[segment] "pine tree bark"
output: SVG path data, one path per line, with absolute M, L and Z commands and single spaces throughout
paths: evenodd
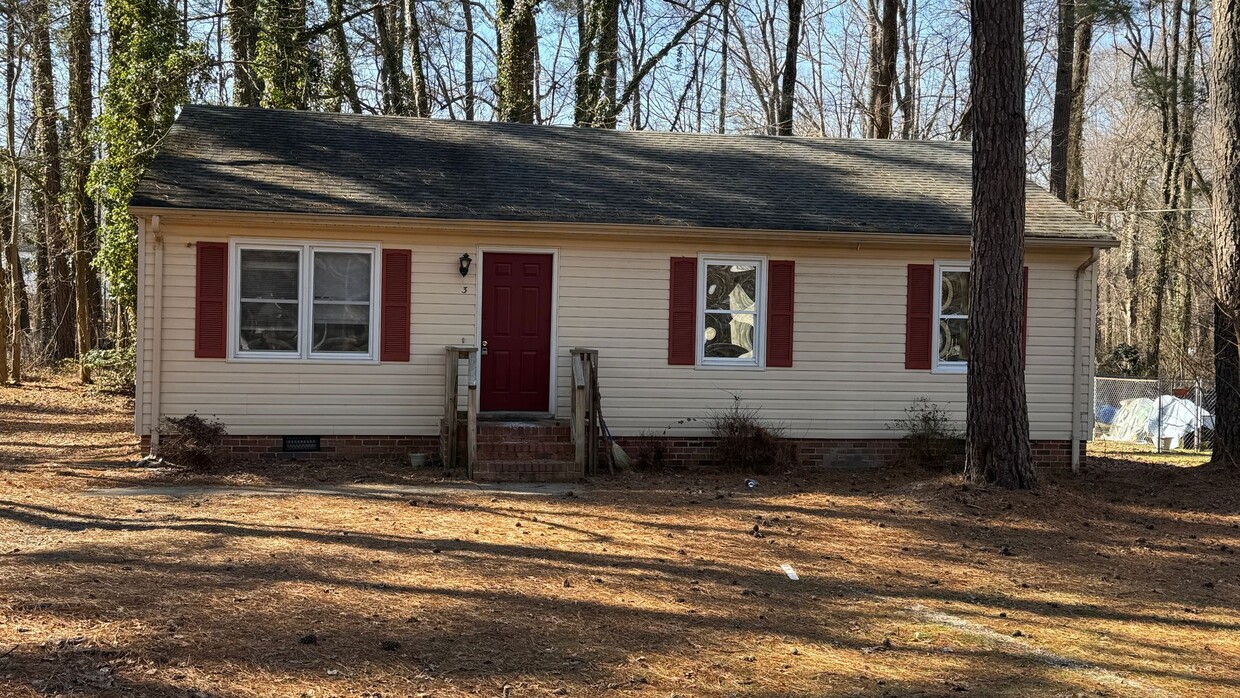
M 793 136 L 793 125 L 794 103 L 797 80 L 797 70 L 804 4 L 804 0 L 788 0 L 788 27 L 778 100 L 777 119 L 775 126 L 775 135 Z
M 55 361 L 72 357 L 76 345 L 72 286 L 68 251 L 61 208 L 62 178 L 62 161 L 57 119 L 50 33 L 50 14 L 47 0 L 32 0 L 30 5 L 33 27 L 31 34 L 33 114 L 35 132 L 34 153 L 38 160 L 39 184 L 34 206 L 39 226 L 37 261 L 40 341 L 48 359 Z
M 1026 169 L 1024 83 L 1023 0 L 971 0 L 973 129 L 972 261 L 970 278 L 969 347 L 967 390 L 966 475 L 972 481 L 996 484 L 1008 488 L 1033 488 L 1037 482 L 1030 452 L 1023 351 L 1023 278 Z
M 1237 333 L 1237 314 L 1240 310 L 1240 151 L 1235 144 L 1240 143 L 1240 0 L 1214 0 L 1212 22 L 1213 55 L 1211 81 L 1214 120 L 1213 153 L 1215 176 L 1212 199 L 1214 264 L 1213 289 L 1215 300 L 1214 325 L 1214 355 L 1216 400 L 1213 463 L 1235 469 L 1240 466 L 1240 343 Z
M 536 15 L 539 0 L 498 0 L 496 9 L 497 39 L 499 43 L 497 67 L 497 91 L 499 100 L 496 117 L 499 121 L 533 123 L 535 119 L 535 92 L 534 87 L 537 58 L 537 38 Z
M 89 136 L 93 110 L 91 24 L 91 0 L 71 0 L 69 8 L 69 64 L 68 69 L 69 91 L 68 119 L 69 125 L 69 202 L 68 219 L 73 247 L 73 269 L 77 357 L 81 359 L 92 349 L 94 342 L 93 332 L 99 312 L 98 299 L 91 292 L 92 263 L 97 246 L 94 204 L 88 192 L 87 182 L 93 158 L 93 150 Z M 79 377 L 82 382 L 91 382 L 90 365 L 79 360 Z
M 1076 36 L 1076 0 L 1059 0 L 1057 61 L 1050 144 L 1049 190 L 1058 198 L 1067 202 L 1068 156 L 1068 146 L 1073 94 L 1073 71 L 1076 54 L 1075 42 Z
M 254 64 L 256 54 L 259 28 L 257 17 L 258 0 L 227 0 L 226 9 L 229 18 L 228 37 L 233 60 L 234 86 L 233 101 L 240 106 L 255 107 L 259 106 L 263 88 Z

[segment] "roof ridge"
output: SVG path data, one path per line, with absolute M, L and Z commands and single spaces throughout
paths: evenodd
M 969 146 L 970 141 L 941 139 L 885 139 L 850 137 L 798 135 L 785 136 L 759 133 L 720 133 L 639 129 L 611 129 L 573 126 L 569 124 L 548 123 L 536 124 L 483 120 L 471 120 L 407 115 L 317 111 L 200 103 L 184 105 L 183 109 L 262 113 L 272 115 L 361 121 L 374 119 L 448 125 L 466 128 L 491 128 L 505 130 L 521 130 L 599 135 L 603 137 L 614 135 L 622 137 L 637 136 L 718 139 L 758 139 L 773 142 L 794 142 L 866 144 L 881 147 L 919 146 L 934 144 L 955 148 L 963 148 Z

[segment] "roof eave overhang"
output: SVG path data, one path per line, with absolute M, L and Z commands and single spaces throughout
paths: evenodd
M 881 244 L 906 245 L 913 241 L 931 244 L 960 245 L 969 242 L 969 236 L 957 234 L 929 234 L 894 232 L 851 232 L 701 227 L 678 225 L 649 225 L 637 224 L 457 219 L 263 211 L 249 211 L 148 206 L 130 206 L 130 213 L 137 217 L 159 216 L 200 222 L 206 219 L 244 224 L 249 227 L 279 227 L 290 224 L 307 229 L 321 228 L 328 229 L 349 225 L 371 229 L 405 230 L 421 228 L 458 229 L 464 232 L 507 234 L 553 234 L 561 232 L 614 237 L 677 238 L 717 238 L 727 236 L 759 234 L 765 238 L 791 242 L 832 242 L 842 244 Z M 1119 245 L 1118 239 L 1062 236 L 1031 236 L 1026 238 L 1026 245 L 1032 247 L 1062 247 L 1113 248 Z

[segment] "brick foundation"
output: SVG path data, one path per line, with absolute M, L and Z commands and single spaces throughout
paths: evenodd
M 479 444 L 480 456 L 489 455 L 488 461 L 504 454 L 503 462 L 491 467 L 482 463 L 476 476 L 480 479 L 517 479 L 540 480 L 565 479 L 551 462 L 571 457 L 561 444 L 536 445 L 528 441 L 507 444 L 504 439 L 484 438 L 480 433 Z M 791 439 L 795 461 L 805 467 L 840 469 L 878 467 L 891 462 L 899 452 L 899 441 L 894 439 Z M 322 436 L 320 453 L 301 453 L 297 457 L 357 457 L 369 455 L 404 455 L 410 453 L 440 454 L 439 436 Z M 699 468 L 710 467 L 711 437 L 621 437 L 616 440 L 632 457 L 636 457 L 646 448 L 661 442 L 663 465 L 673 468 Z M 282 445 L 281 436 L 228 436 L 224 445 L 234 456 L 255 458 L 280 454 Z M 1035 465 L 1043 469 L 1068 469 L 1072 465 L 1070 440 L 1043 440 L 1030 442 Z M 149 436 L 141 436 L 141 450 L 149 451 Z M 549 431 L 544 436 L 558 440 L 566 435 Z M 1080 448 L 1082 466 L 1085 461 L 1085 442 Z
M 320 452 L 297 453 L 297 457 L 354 457 L 384 455 L 403 455 L 414 453 L 438 454 L 440 450 L 440 440 L 438 436 L 422 436 L 363 435 L 359 436 L 321 436 Z M 282 436 L 233 435 L 225 437 L 223 445 L 234 457 L 253 458 L 282 453 Z M 143 452 L 149 451 L 150 436 L 141 436 L 140 447 Z
M 806 467 L 833 469 L 866 468 L 879 467 L 893 461 L 899 453 L 899 439 L 790 439 L 795 462 Z M 663 463 L 668 468 L 694 468 L 709 467 L 713 440 L 709 437 L 670 437 L 617 437 L 617 442 L 634 458 L 644 450 L 661 442 Z M 1031 442 L 1032 455 L 1036 466 L 1043 469 L 1066 469 L 1071 467 L 1071 445 L 1069 440 L 1045 440 Z M 1082 464 L 1085 456 L 1085 445 L 1083 441 L 1080 448 Z

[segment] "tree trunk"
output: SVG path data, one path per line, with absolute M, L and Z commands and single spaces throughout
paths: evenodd
M 1085 104 L 1088 86 L 1093 36 L 1093 29 L 1096 12 L 1087 5 L 1078 8 L 1072 74 L 1072 91 L 1068 133 L 1066 161 L 1066 186 L 1065 201 L 1074 207 L 1080 201 L 1084 187 L 1083 156 L 1083 133 Z
M 893 107 L 896 76 L 898 37 L 898 0 L 881 0 L 881 15 L 878 14 L 877 0 L 872 0 L 872 27 L 870 69 L 871 138 L 890 139 L 893 129 Z
M 307 0 L 258 0 L 258 31 L 254 59 L 257 72 L 263 88 L 262 105 L 270 108 L 303 110 L 309 107 L 312 90 L 312 64 L 306 28 L 307 12 Z
M 1216 388 L 1214 462 L 1235 469 L 1240 463 L 1240 352 L 1237 331 L 1237 314 L 1240 310 L 1240 150 L 1236 146 L 1240 139 L 1240 0 L 1214 0 L 1212 22 L 1213 48 L 1211 93 L 1213 97 L 1214 128 L 1213 151 L 1215 178 L 1212 201 L 1214 262 L 1213 289 L 1215 297 L 1214 328 L 1214 355 Z
M 391 26 L 391 9 L 386 3 L 379 3 L 374 6 L 373 17 L 376 29 L 376 40 L 378 44 L 380 56 L 380 79 L 382 87 L 383 113 L 402 115 L 406 113 L 404 98 L 404 77 L 401 52 L 397 44 L 397 34 Z
M 1138 281 L 1140 277 L 1140 250 L 1139 229 L 1137 215 L 1135 211 L 1128 220 L 1127 253 L 1124 269 L 1124 275 L 1128 285 L 1128 297 L 1125 305 L 1126 311 L 1125 317 L 1126 323 L 1126 343 L 1135 347 L 1139 343 L 1138 326 L 1141 291 Z
M 11 223 L 9 227 L 5 250 L 7 258 L 12 304 L 11 360 L 9 364 L 9 373 L 12 383 L 19 385 L 22 381 L 22 359 L 24 331 L 30 324 L 26 289 L 18 245 L 18 232 L 21 194 L 21 177 L 19 168 L 14 167 L 11 175 L 12 189 L 12 207 L 8 217 Z M 12 143 L 12 101 L 10 98 L 9 111 L 9 138 Z
M 74 315 L 70 308 L 73 303 L 73 288 L 71 279 L 68 246 L 66 242 L 61 209 L 62 176 L 60 140 L 58 131 L 50 32 L 50 16 L 47 0 L 33 0 L 30 5 L 34 21 L 31 45 L 33 69 L 31 79 L 33 98 L 33 119 L 35 131 L 34 153 L 38 160 L 39 186 L 35 200 L 36 217 L 39 223 L 38 259 L 39 326 L 40 340 L 48 359 L 61 360 L 73 356 L 75 346 Z
M 1059 0 L 1057 60 L 1052 123 L 1050 141 L 1050 157 L 1049 190 L 1060 199 L 1067 202 L 1068 145 L 1073 96 L 1073 71 L 1076 54 L 1075 46 L 1076 30 L 1076 0 Z
M 904 56 L 902 83 L 903 81 L 903 93 L 900 101 L 901 121 L 901 138 L 907 140 L 913 139 L 918 131 L 918 108 L 920 85 L 920 72 L 918 47 L 917 0 L 903 0 L 899 5 L 901 46 Z
M 1007 488 L 1033 488 L 1037 482 L 1030 451 L 1023 354 L 1023 277 L 1026 175 L 1024 81 L 1023 5 L 1021 0 L 972 0 L 973 196 L 967 394 L 966 475 L 971 481 L 997 484 Z
M 233 59 L 234 84 L 233 99 L 234 103 L 241 106 L 254 107 L 259 106 L 263 88 L 259 80 L 254 64 L 258 35 L 257 8 L 258 0 L 227 0 L 226 9 L 229 19 L 228 37 Z
M 404 0 L 406 39 L 406 49 L 409 53 L 411 69 L 412 115 L 422 117 L 430 117 L 431 110 L 430 99 L 423 58 L 420 25 L 417 13 L 417 0 Z
M 464 91 L 464 103 L 465 119 L 471 121 L 475 119 L 475 105 L 476 99 L 474 81 L 474 48 L 475 36 L 471 0 L 461 0 L 465 27 L 463 67 Z
M 8 382 L 8 352 L 10 317 L 10 307 L 8 295 L 9 286 L 7 265 L 5 257 L 0 254 L 0 387 Z M 0 211 L 0 246 L 8 239 L 11 222 L 9 216 Z M 0 184 L 0 193 L 7 194 L 7 187 Z M 1 202 L 0 207 L 7 208 L 7 202 Z
M 615 113 L 616 87 L 616 78 L 619 59 L 619 0 L 582 0 L 578 12 L 579 43 L 577 74 L 575 85 L 575 123 L 579 126 L 615 128 L 616 123 Z
M 536 12 L 539 0 L 498 0 L 496 18 L 499 46 L 497 66 L 497 90 L 499 101 L 496 117 L 499 121 L 533 123 L 535 118 L 535 99 L 534 82 L 537 59 L 537 41 Z
M 353 72 L 351 54 L 348 43 L 344 15 L 344 0 L 327 0 L 329 32 L 334 54 L 333 59 L 332 83 L 337 94 L 348 104 L 351 111 L 356 114 L 362 113 L 362 107 L 355 78 Z
M 6 222 L 1 231 L 5 235 L 0 241 L 7 266 L 11 310 L 9 314 L 11 330 L 9 343 L 12 359 L 8 364 L 9 373 L 0 374 L 0 384 L 10 377 L 13 383 L 20 383 L 22 376 L 22 353 L 23 331 L 29 327 L 29 312 L 23 271 L 18 248 L 21 175 L 16 159 L 16 146 L 15 141 L 17 70 L 18 57 L 16 49 L 17 22 L 11 14 L 6 21 L 6 148 L 13 160 L 10 179 L 10 205 L 0 215 Z
M 92 17 L 90 0 L 71 0 L 69 11 L 69 150 L 69 220 L 74 253 L 73 265 L 74 295 L 76 303 L 76 347 L 79 360 L 79 377 L 82 382 L 91 382 L 90 368 L 83 359 L 95 344 L 92 334 L 99 310 L 89 288 L 92 271 L 91 267 L 97 243 L 93 200 L 88 194 L 87 181 L 94 156 L 89 134 L 93 111 L 91 32 Z
M 1172 19 L 1169 37 L 1171 43 L 1163 62 L 1156 98 L 1161 110 L 1161 152 L 1163 157 L 1161 187 L 1161 208 L 1154 247 L 1155 259 L 1154 287 L 1152 296 L 1150 345 L 1146 363 L 1154 370 L 1159 370 L 1162 359 L 1163 320 L 1168 288 L 1171 250 L 1176 241 L 1179 203 L 1179 167 L 1182 162 L 1180 150 L 1181 145 L 1179 91 L 1179 65 L 1182 43 L 1181 32 L 1184 0 L 1175 0 L 1170 9 Z
M 719 106 L 717 132 L 721 134 L 726 132 L 727 105 L 728 97 L 728 72 L 729 50 L 730 20 L 730 0 L 723 0 L 721 12 L 722 20 L 720 59 L 719 92 Z
M 804 0 L 788 0 L 788 27 L 784 59 L 779 92 L 775 135 L 793 136 L 793 124 L 794 102 L 797 79 L 797 66 L 799 54 L 799 45 L 802 32 L 802 21 Z

